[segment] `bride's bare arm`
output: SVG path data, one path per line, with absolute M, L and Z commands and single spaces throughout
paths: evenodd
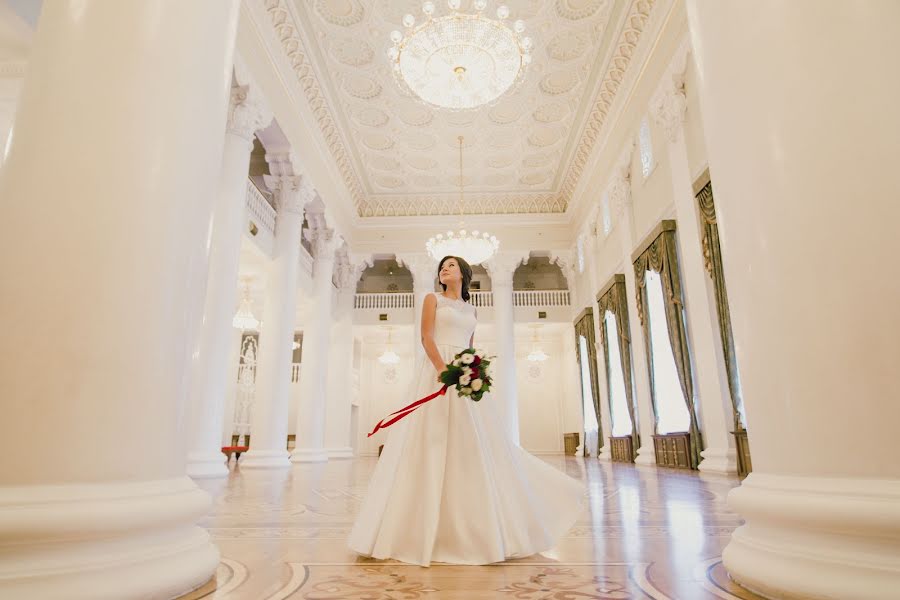
M 428 294 L 424 299 L 421 320 L 421 341 L 426 354 L 439 374 L 446 367 L 434 340 L 434 327 L 436 307 L 437 301 L 433 294 Z

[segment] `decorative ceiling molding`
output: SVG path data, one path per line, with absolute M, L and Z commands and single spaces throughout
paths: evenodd
M 598 139 L 611 107 L 630 64 L 636 48 L 646 27 L 656 0 L 633 0 L 625 25 L 617 43 L 615 53 L 609 63 L 609 68 L 601 84 L 580 140 L 562 186 L 562 195 L 567 205 L 572 199 L 577 185 L 592 151 Z
M 443 135 L 453 128 L 469 127 L 466 142 L 488 167 L 482 171 L 467 168 L 465 214 L 565 214 L 591 154 L 596 145 L 657 0 L 592 0 L 578 3 L 562 0 L 546 5 L 533 0 L 521 1 L 520 15 L 535 22 L 548 59 L 528 74 L 534 89 L 526 94 L 516 93 L 484 113 L 429 114 L 411 99 L 400 97 L 378 62 L 382 54 L 377 38 L 404 10 L 388 0 L 346 0 L 347 11 L 337 13 L 327 0 L 259 0 L 265 8 L 275 36 L 290 63 L 360 217 L 401 217 L 455 214 L 459 211 L 458 195 L 452 192 L 458 174 L 450 173 L 446 156 L 455 147 L 455 136 Z M 627 5 L 616 14 L 625 15 L 614 43 L 603 42 L 613 2 Z M 593 64 L 606 67 L 606 73 L 591 71 Z M 571 40 L 560 35 L 569 30 Z
M 285 0 L 265 0 L 265 7 L 275 31 L 300 83 L 326 142 L 351 194 L 357 211 L 364 200 L 363 190 L 346 149 L 328 102 L 322 90 L 312 65 L 309 60 L 307 51 L 301 39 Z

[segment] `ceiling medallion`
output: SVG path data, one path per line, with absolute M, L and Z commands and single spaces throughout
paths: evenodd
M 432 106 L 454 110 L 466 110 L 490 104 L 499 98 L 523 78 L 526 67 L 531 61 L 532 39 L 522 36 L 526 26 L 522 20 L 515 21 L 510 27 L 504 22 L 509 16 L 509 8 L 503 4 L 497 8 L 496 19 L 485 17 L 487 0 L 473 0 L 474 13 L 460 13 L 461 0 L 447 0 L 451 14 L 435 17 L 435 2 L 428 0 L 421 5 L 426 21 L 417 25 L 412 14 L 405 15 L 402 21 L 406 33 L 396 30 L 389 35 L 394 46 L 387 51 L 395 78 L 404 91 Z
M 469 231 L 465 228 L 465 223 L 461 221 L 459 230 L 440 233 L 429 239 L 426 243 L 426 249 L 428 253 L 434 260 L 439 261 L 446 256 L 454 256 L 462 258 L 472 265 L 477 265 L 491 258 L 499 250 L 499 242 L 495 236 L 477 230 Z M 463 188 L 463 166 L 462 161 L 463 143 L 464 137 L 459 135 L 459 203 L 460 215 L 462 218 L 464 205 Z

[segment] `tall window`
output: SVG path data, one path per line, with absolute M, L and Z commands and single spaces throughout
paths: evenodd
M 597 447 L 595 440 L 599 429 L 599 425 L 595 413 L 589 368 L 591 358 L 587 346 L 587 341 L 584 335 L 579 335 L 578 338 L 580 359 L 582 397 L 583 401 L 584 427 L 586 436 L 592 442 L 586 447 L 591 448 Z
M 602 220 L 604 234 L 608 236 L 612 228 L 611 217 L 611 211 L 608 193 L 604 192 L 601 202 Z
M 615 316 L 611 311 L 607 310 L 604 316 L 607 332 L 608 355 L 611 398 L 610 402 L 612 423 L 612 436 L 617 437 L 632 435 L 633 427 L 628 408 L 620 355 L 619 336 Z
M 649 125 L 646 117 L 642 120 L 639 132 L 639 142 L 641 162 L 642 174 L 645 179 L 649 176 L 653 166 L 653 159 L 652 142 Z
M 690 417 L 679 381 L 674 357 L 669 340 L 663 297 L 662 283 L 658 273 L 648 270 L 646 274 L 647 306 L 648 313 L 654 389 L 658 421 L 657 432 L 663 434 L 678 432 L 690 431 Z

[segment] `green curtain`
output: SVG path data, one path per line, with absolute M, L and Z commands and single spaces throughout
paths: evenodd
M 606 350 L 604 353 L 610 402 L 612 401 L 612 394 L 610 372 L 608 334 L 605 316 L 607 309 L 614 315 L 618 332 L 619 354 L 624 383 L 627 409 L 632 423 L 632 461 L 636 458 L 637 451 L 640 447 L 639 425 L 636 416 L 633 391 L 630 333 L 627 303 L 627 296 L 624 275 L 616 275 L 608 290 L 598 300 L 598 315 L 601 332 L 601 343 Z
M 713 282 L 717 309 L 720 337 L 723 348 L 726 370 L 732 404 L 735 430 L 743 430 L 745 426 L 743 415 L 743 400 L 739 382 L 735 349 L 730 317 L 730 312 L 724 276 L 721 251 L 711 182 L 708 182 L 696 195 L 704 225 L 702 244 L 705 266 Z
M 593 405 L 598 425 L 598 450 L 604 446 L 602 423 L 601 418 L 596 353 L 596 340 L 594 330 L 593 314 L 591 308 L 587 308 L 579 316 L 574 326 L 575 330 L 576 354 L 580 368 L 581 362 L 581 357 L 579 341 L 579 336 L 585 336 L 589 363 L 588 367 Z
M 646 272 L 650 270 L 659 273 L 662 284 L 668 335 L 674 357 L 680 385 L 684 396 L 690 417 L 690 453 L 691 467 L 696 469 L 701 459 L 700 453 L 703 448 L 703 444 L 695 407 L 691 365 L 685 325 L 683 306 L 683 297 L 678 267 L 674 222 L 668 222 L 672 224 L 663 230 L 634 262 L 635 275 L 637 282 L 637 298 L 638 314 L 643 326 L 651 375 L 651 394 L 655 397 L 655 387 L 653 383 L 652 356 L 649 329 L 649 321 L 646 317 Z

